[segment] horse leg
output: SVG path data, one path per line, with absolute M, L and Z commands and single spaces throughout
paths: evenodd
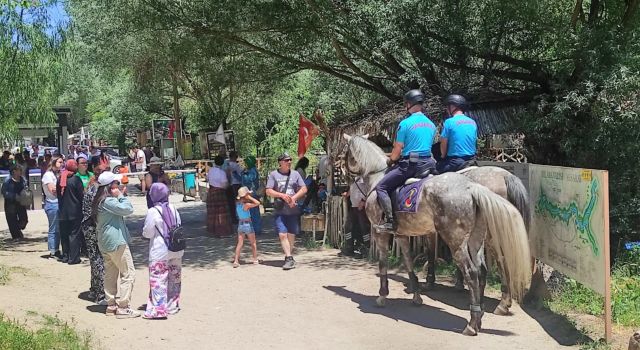
M 470 298 L 470 308 L 471 318 L 468 324 L 463 331 L 463 335 L 473 336 L 477 335 L 479 328 L 479 324 L 481 317 L 482 310 L 480 296 L 479 269 L 468 256 L 463 259 L 460 268 L 463 276 L 469 288 Z
M 497 261 L 498 270 L 500 274 L 501 278 L 501 300 L 499 304 L 494 311 L 494 314 L 502 316 L 510 315 L 510 308 L 512 304 L 512 301 L 509 287 L 508 286 L 508 276 L 505 271 L 503 267 L 503 261 Z
M 399 245 L 402 253 L 405 266 L 409 272 L 409 288 L 408 286 L 409 293 L 414 293 L 413 300 L 412 300 L 415 305 L 422 305 L 422 299 L 420 295 L 418 280 L 413 268 L 413 260 L 411 256 L 410 245 L 410 237 L 406 236 L 396 236 L 395 238 Z
M 436 246 L 435 242 L 437 238 L 435 234 L 431 234 L 427 236 L 428 245 L 427 254 L 428 263 L 427 268 L 426 284 L 425 289 L 428 290 L 433 290 L 435 287 L 435 266 Z
M 379 253 L 379 269 L 380 283 L 379 296 L 376 300 L 376 304 L 380 307 L 384 307 L 386 299 L 389 293 L 388 284 L 388 261 L 389 239 L 389 234 L 383 231 L 376 231 L 375 238 L 377 246 Z
M 481 264 L 480 268 L 479 269 L 479 287 L 480 299 L 481 313 L 479 319 L 478 317 L 477 326 L 477 330 L 480 331 L 482 323 L 482 317 L 484 313 L 484 293 L 486 285 L 487 273 L 487 268 L 485 264 Z

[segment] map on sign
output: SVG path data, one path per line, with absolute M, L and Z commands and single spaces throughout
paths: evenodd
M 608 195 L 603 190 L 603 182 L 607 179 L 605 171 L 533 165 L 529 169 L 529 186 L 533 211 L 530 239 L 534 255 L 553 267 L 586 285 L 598 292 L 604 293 L 605 265 L 604 243 L 606 238 L 605 225 L 606 215 L 603 203 Z

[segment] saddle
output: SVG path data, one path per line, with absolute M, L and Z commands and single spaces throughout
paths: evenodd
M 433 174 L 429 169 L 405 181 L 404 185 L 401 186 L 395 190 L 392 196 L 392 202 L 394 206 L 394 212 L 413 213 L 417 212 L 418 206 L 422 192 L 422 186 L 433 177 L 438 174 Z M 473 169 L 477 168 L 475 160 L 471 160 L 466 162 L 462 168 L 455 173 L 462 174 Z

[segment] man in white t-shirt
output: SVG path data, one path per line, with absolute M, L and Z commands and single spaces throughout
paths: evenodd
M 146 171 L 147 167 L 146 158 L 146 156 L 143 150 L 137 146 L 134 146 L 133 150 L 135 155 L 134 163 L 135 163 L 137 172 L 141 172 Z M 139 175 L 139 178 L 141 182 L 141 190 L 142 192 L 146 192 L 146 185 L 144 179 L 144 175 Z

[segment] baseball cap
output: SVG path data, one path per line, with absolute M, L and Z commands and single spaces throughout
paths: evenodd
M 249 194 L 254 193 L 245 186 L 243 186 L 238 190 L 238 194 L 237 199 L 239 199 Z
M 282 153 L 278 158 L 278 161 L 289 160 L 293 159 L 292 158 L 287 152 Z
M 122 175 L 117 175 L 110 171 L 106 171 L 106 172 L 101 173 L 99 177 L 98 178 L 98 184 L 101 186 L 109 185 L 115 181 L 121 181 L 122 177 Z

